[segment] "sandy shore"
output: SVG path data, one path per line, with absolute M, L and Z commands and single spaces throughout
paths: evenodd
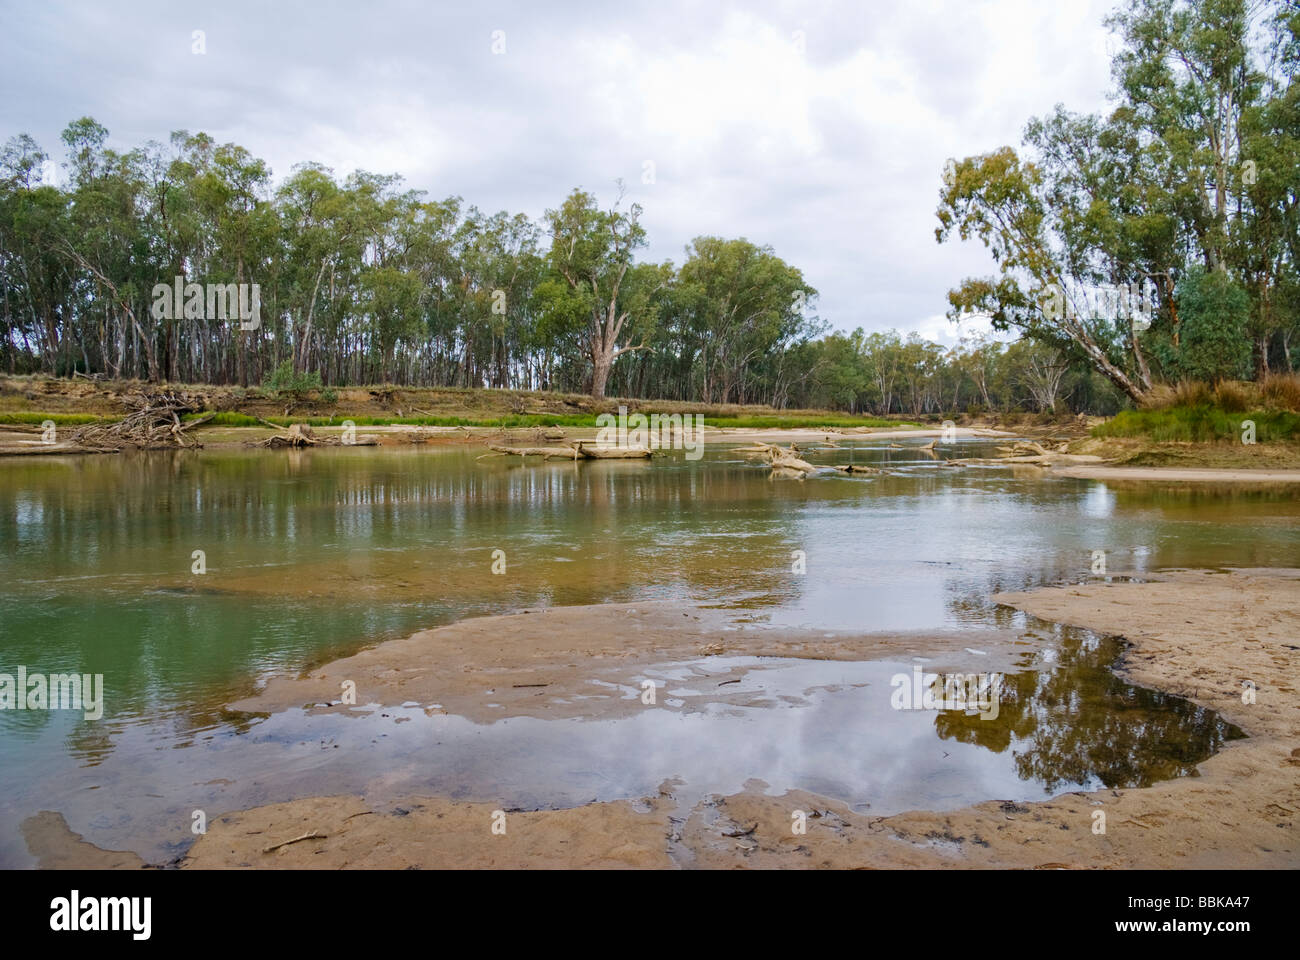
M 438 797 L 413 797 L 381 802 L 358 796 L 310 797 L 217 816 L 180 864 L 184 868 L 258 867 L 702 868 L 1295 868 L 1300 866 L 1300 704 L 1295 685 L 1300 676 L 1300 571 L 1294 570 L 1181 571 L 999 596 L 996 600 L 1041 618 L 1126 637 L 1131 645 L 1119 668 L 1129 681 L 1178 694 L 1217 711 L 1249 734 L 1201 764 L 1196 775 L 1137 789 L 1070 793 L 1039 803 L 988 802 L 947 813 L 916 811 L 888 817 L 856 813 L 833 800 L 798 791 L 770 797 L 763 782 L 752 781 L 738 794 L 679 801 L 676 781 L 666 780 L 654 796 L 559 810 L 520 811 Z M 250 711 L 337 701 L 341 677 L 356 681 L 359 703 L 425 702 L 434 688 L 447 711 L 482 716 L 485 691 L 511 715 L 564 716 L 578 712 L 553 702 L 603 676 L 626 683 L 643 663 L 718 653 L 849 659 L 893 658 L 923 652 L 936 658 L 935 669 L 958 669 L 969 662 L 970 633 L 945 637 L 842 635 L 747 629 L 739 611 L 690 611 L 667 603 L 579 607 L 471 620 L 387 643 L 296 677 L 273 680 L 261 694 L 233 706 Z M 24 831 L 42 866 L 140 867 L 134 854 L 98 850 L 70 832 L 56 813 L 30 818 Z M 613 716 L 636 701 L 618 692 L 582 702 L 582 717 Z M 981 666 L 1001 669 L 1015 657 L 1016 645 L 983 636 Z M 796 810 L 806 815 L 807 833 L 792 832 Z M 1098 811 L 1105 814 L 1105 833 L 1095 832 Z
M 1118 482 L 1129 481 L 1162 481 L 1182 483 L 1245 483 L 1290 484 L 1300 483 L 1300 470 L 1238 469 L 1218 469 L 1163 467 L 1126 467 L 1097 464 L 1059 466 L 1053 469 L 1053 475 L 1076 478 L 1095 479 Z
M 1296 601 L 1300 594 L 1300 571 L 1169 572 L 1143 582 L 1110 582 L 1005 595 L 997 599 L 1037 616 L 1124 636 L 1133 644 L 1122 670 L 1134 682 L 1181 694 L 1222 714 L 1250 734 L 1200 765 L 1199 774 L 1141 789 L 1072 793 L 1039 804 L 986 803 L 943 815 L 921 811 L 885 818 L 856 814 L 830 800 L 801 792 L 767 797 L 759 781 L 738 795 L 709 798 L 686 810 L 679 806 L 667 781 L 655 797 L 555 811 L 504 811 L 505 834 L 492 833 L 493 807 L 425 797 L 376 808 L 360 797 L 308 798 L 219 817 L 189 853 L 184 867 L 749 867 L 1294 868 L 1300 865 L 1300 701 L 1293 686 L 1300 672 Z M 795 810 L 808 814 L 806 835 L 791 832 Z M 691 622 L 686 645 L 705 639 L 707 627 Z M 1243 682 L 1255 684 L 1255 703 L 1243 703 Z M 1097 810 L 1106 814 L 1106 833 L 1094 832 Z M 375 668 L 391 644 L 373 651 Z M 333 664 L 318 676 L 333 678 Z

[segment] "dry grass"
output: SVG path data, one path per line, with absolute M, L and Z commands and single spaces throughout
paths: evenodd
M 1256 384 L 1233 381 L 1221 381 L 1213 388 L 1213 396 L 1214 404 L 1224 411 L 1232 413 L 1243 412 L 1258 405 L 1259 390 Z
M 1288 374 L 1269 374 L 1260 385 L 1261 398 L 1270 406 L 1294 412 L 1300 412 L 1300 374 L 1292 373 Z
M 1198 381 L 1184 381 L 1174 385 L 1158 384 L 1152 390 L 1143 408 L 1147 410 L 1163 410 L 1177 408 L 1216 407 L 1224 412 L 1235 413 L 1261 409 L 1291 412 L 1300 412 L 1300 374 L 1293 373 L 1283 374 L 1270 374 L 1262 382 L 1242 381 L 1222 381 L 1213 385 Z

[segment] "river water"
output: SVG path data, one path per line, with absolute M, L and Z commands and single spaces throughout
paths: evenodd
M 0 711 L 0 866 L 32 864 L 19 825 L 38 810 L 59 810 L 88 841 L 162 862 L 184 851 L 192 808 L 218 812 L 309 793 L 391 789 L 543 807 L 645 795 L 671 777 L 697 793 L 733 791 L 754 777 L 776 790 L 803 787 L 872 811 L 951 808 L 985 799 L 1025 800 L 1098 785 L 1136 785 L 1188 773 L 1236 730 L 1185 700 L 1124 685 L 1107 670 L 1119 647 L 1086 633 L 1018 619 L 987 601 L 996 592 L 1089 578 L 1099 550 L 1110 572 L 1193 567 L 1300 566 L 1300 500 L 1291 491 L 1117 486 L 1008 467 L 949 468 L 911 441 L 896 449 L 875 441 L 814 458 L 887 467 L 887 475 L 771 480 L 766 470 L 723 448 L 690 462 L 679 453 L 650 462 L 539 463 L 476 458 L 482 448 L 339 448 L 304 451 L 212 451 L 0 460 L 0 672 L 103 674 L 105 711 L 98 721 L 70 711 Z M 589 723 L 507 718 L 488 724 L 425 713 L 420 704 L 365 717 L 314 717 L 295 711 L 250 721 L 221 712 L 264 678 L 463 617 L 560 605 L 671 598 L 746 608 L 761 624 L 873 632 L 1021 627 L 1037 645 L 1007 680 L 1008 701 L 994 723 L 957 711 L 895 712 L 878 692 L 912 663 L 756 662 L 745 683 L 763 683 L 772 703 L 724 710 L 707 705 L 708 676 L 733 658 L 661 665 L 661 678 L 680 683 L 679 701 L 702 698 L 700 709 Z M 950 446 L 943 456 L 987 456 L 989 441 Z M 503 551 L 506 574 L 492 574 L 494 551 Z

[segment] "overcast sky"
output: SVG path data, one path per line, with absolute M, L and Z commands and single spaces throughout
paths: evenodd
M 458 194 L 481 209 L 541 214 L 579 185 L 612 203 L 621 177 L 644 210 L 649 259 L 682 261 L 685 244 L 708 233 L 769 244 L 821 292 L 816 312 L 840 330 L 900 328 L 952 343 L 956 332 L 944 317 L 946 292 L 964 276 L 991 271 L 981 245 L 934 242 L 935 212 L 944 160 L 1020 143 L 1025 121 L 1061 103 L 1081 112 L 1105 109 L 1113 41 L 1101 23 L 1114 0 L 1054 4 L 1033 0 L 907 0 L 873 3 L 692 2 L 328 3 L 35 3 L 0 0 L 0 140 L 25 131 L 61 160 L 59 133 L 69 121 L 88 114 L 110 129 L 110 145 L 123 150 L 182 128 L 240 144 L 269 163 L 277 180 L 304 159 L 321 162 L 341 176 L 357 168 L 395 174 L 437 198 Z M 195 30 L 203 31 L 204 54 L 193 53 Z

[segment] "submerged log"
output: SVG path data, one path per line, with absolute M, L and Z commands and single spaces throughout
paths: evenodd
M 797 474 L 802 477 L 817 472 L 821 469 L 795 455 L 799 452 L 798 446 L 792 443 L 788 449 L 784 449 L 778 446 L 765 444 L 759 455 L 767 461 L 773 472 L 772 476 Z
M 805 474 L 816 473 L 820 468 L 788 453 L 772 458 L 770 464 L 774 470 L 778 469 L 799 471 Z

